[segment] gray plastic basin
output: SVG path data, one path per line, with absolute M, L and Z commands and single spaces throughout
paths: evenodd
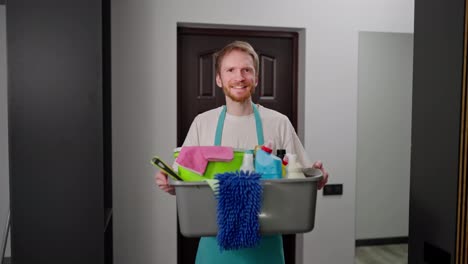
M 319 169 L 312 172 L 309 169 L 308 176 L 316 175 L 302 179 L 286 179 L 262 180 L 263 190 L 263 196 L 262 209 L 259 215 L 260 227 L 261 234 L 282 234 L 305 233 L 310 231 L 314 228 L 317 190 L 317 184 L 323 177 Z M 216 236 L 218 229 L 216 219 L 216 212 L 217 202 L 212 190 L 206 182 L 193 182 L 171 181 L 171 184 L 175 186 L 180 230 L 182 234 L 187 237 Z

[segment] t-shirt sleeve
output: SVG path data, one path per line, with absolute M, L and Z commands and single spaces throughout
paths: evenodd
M 200 145 L 199 136 L 199 116 L 196 116 L 191 125 L 184 141 L 183 146 L 198 146 Z
M 285 145 L 286 153 L 290 153 L 298 155 L 297 156 L 297 161 L 304 167 L 311 167 L 313 163 L 310 160 L 310 159 L 305 150 L 291 123 L 290 122 L 288 118 L 287 120 L 287 127 L 286 132 Z

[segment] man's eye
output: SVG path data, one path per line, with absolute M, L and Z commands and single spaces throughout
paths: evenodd
M 227 69 L 227 72 L 233 72 L 233 69 Z

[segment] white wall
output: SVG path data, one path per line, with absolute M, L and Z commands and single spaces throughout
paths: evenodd
M 344 1 L 295 0 L 290 2 L 265 0 L 249 1 L 245 0 L 224 2 L 212 0 L 168 0 L 142 1 L 116 0 L 112 2 L 113 116 L 113 168 L 115 263 L 176 263 L 176 221 L 175 198 L 164 194 L 155 187 L 153 175 L 155 171 L 148 162 L 152 155 L 157 154 L 168 160 L 176 143 L 176 33 L 177 23 L 199 23 L 265 27 L 304 28 L 305 46 L 301 47 L 305 70 L 299 85 L 305 96 L 304 118 L 305 146 L 312 159 L 322 159 L 331 173 L 330 183 L 344 183 L 344 194 L 340 197 L 318 197 L 316 227 L 311 233 L 304 235 L 303 263 L 338 264 L 353 263 L 355 231 L 356 134 L 357 124 L 357 82 L 358 30 L 401 32 L 413 32 L 414 2 L 401 0 L 366 0 Z
M 3 234 L 8 215 L 9 197 L 9 164 L 8 141 L 8 126 L 7 103 L 7 73 L 6 40 L 6 22 L 5 5 L 0 5 L 0 247 L 3 240 Z M 8 242 L 5 256 L 10 257 L 10 244 Z M 0 248 L 0 259 L 2 252 L 3 248 Z
M 413 53 L 413 34 L 403 33 L 359 32 L 358 78 L 357 166 L 356 183 L 356 239 L 365 239 L 397 237 L 408 236 L 410 164 L 412 91 Z

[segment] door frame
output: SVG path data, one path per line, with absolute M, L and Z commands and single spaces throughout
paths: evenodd
M 292 70 L 292 96 L 291 100 L 293 105 L 292 110 L 291 122 L 295 130 L 298 131 L 298 80 L 299 72 L 298 68 L 299 62 L 298 58 L 299 48 L 299 32 L 293 30 L 289 31 L 283 30 L 256 30 L 251 28 L 241 29 L 205 27 L 188 26 L 184 25 L 178 25 L 177 32 L 178 54 L 181 54 L 180 47 L 181 38 L 178 37 L 181 35 L 194 35 L 217 36 L 235 36 L 240 38 L 245 37 L 263 37 L 286 38 L 291 39 L 293 47 Z M 297 257 L 296 256 L 297 249 L 296 242 L 296 235 L 292 235 L 287 238 L 292 238 L 292 244 L 288 251 L 292 256 L 292 264 L 296 262 Z M 181 263 L 182 253 L 179 249 L 181 235 L 178 227 L 177 253 L 178 263 Z M 177 103 L 179 103 L 183 95 L 180 91 L 182 90 L 181 84 L 178 80 L 177 85 Z M 177 144 L 181 146 L 186 135 L 181 135 L 180 129 L 177 129 Z M 181 75 L 181 70 L 179 66 L 182 62 L 181 56 L 177 56 L 177 81 Z M 181 127 L 181 111 L 177 111 L 177 127 Z

